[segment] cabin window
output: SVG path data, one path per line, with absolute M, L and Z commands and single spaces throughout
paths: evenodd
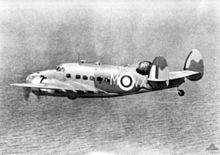
M 89 80 L 90 79 L 92 81 L 96 80 L 95 79 L 94 76 L 90 76 Z
M 71 78 L 71 74 L 69 73 L 67 73 L 66 76 L 67 78 Z
M 101 77 L 97 77 L 97 81 L 102 82 L 103 78 Z
M 83 76 L 83 80 L 88 80 L 88 76 L 84 75 Z
M 107 76 L 104 80 L 104 82 L 109 83 L 110 83 L 110 78 L 108 77 Z
M 81 77 L 81 75 L 76 75 L 76 77 L 75 75 L 76 79 L 80 79 Z

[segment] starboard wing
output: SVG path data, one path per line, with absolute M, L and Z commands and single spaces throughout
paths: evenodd
M 108 93 L 100 89 L 96 88 L 93 86 L 92 86 L 85 84 L 74 81 L 68 81 L 68 83 L 74 87 L 76 91 L 82 91 L 86 92 L 87 91 L 91 91 L 96 93 L 100 92 L 104 93 Z
M 48 83 L 41 83 L 37 84 L 29 83 L 15 83 L 10 85 L 14 86 L 23 87 L 31 88 L 48 89 L 49 89 L 66 91 L 67 90 L 72 91 L 78 93 L 76 92 L 81 91 L 85 92 L 90 91 L 96 93 L 100 92 L 104 93 L 108 93 L 104 91 L 88 85 L 79 83 L 77 82 L 72 81 L 70 82 L 65 82 L 57 81 L 57 79 L 55 84 L 55 82 L 51 83 L 47 82 Z
M 29 88 L 33 88 L 46 89 L 61 90 L 65 91 L 66 90 L 70 90 L 76 92 L 76 90 L 69 86 L 64 85 L 60 86 L 59 84 L 59 86 L 52 84 L 40 84 L 24 83 L 13 83 L 15 84 L 11 84 L 11 86 L 25 87 Z

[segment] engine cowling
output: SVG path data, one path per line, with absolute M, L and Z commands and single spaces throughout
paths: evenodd
M 136 72 L 142 75 L 149 75 L 149 74 L 152 64 L 150 61 L 141 61 L 138 65 L 136 69 Z
M 73 100 L 77 98 L 78 97 L 78 93 L 76 93 L 72 91 L 67 90 L 66 94 L 67 92 L 67 98 Z

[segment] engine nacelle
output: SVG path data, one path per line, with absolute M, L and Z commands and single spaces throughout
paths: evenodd
M 151 62 L 147 61 L 141 61 L 138 65 L 136 69 L 136 72 L 142 75 L 149 75 L 150 70 L 152 65 Z
M 73 100 L 77 98 L 79 96 L 78 93 L 76 93 L 72 91 L 67 90 L 66 94 L 67 98 Z
M 65 92 L 61 90 L 46 89 L 32 88 L 32 93 L 38 96 L 42 96 L 46 95 L 51 96 L 62 96 L 62 97 L 66 96 L 66 92 Z

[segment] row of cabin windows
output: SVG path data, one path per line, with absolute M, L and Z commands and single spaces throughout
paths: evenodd
M 98 78 L 97 76 L 96 80 L 99 82 L 103 82 L 102 81 L 110 83 L 110 78 L 108 77 L 104 78 L 99 76 Z M 83 80 L 88 80 L 88 76 L 84 75 L 82 77 Z M 95 77 L 94 76 L 90 76 L 89 79 L 89 80 L 94 81 L 95 79 Z M 76 75 L 75 78 L 77 79 L 81 79 L 81 75 Z M 67 78 L 71 78 L 71 74 L 67 73 L 69 74 L 66 74 L 66 76 Z
M 88 76 L 84 75 L 82 77 L 83 80 L 88 80 Z M 75 78 L 77 79 L 81 79 L 81 75 L 76 75 Z

